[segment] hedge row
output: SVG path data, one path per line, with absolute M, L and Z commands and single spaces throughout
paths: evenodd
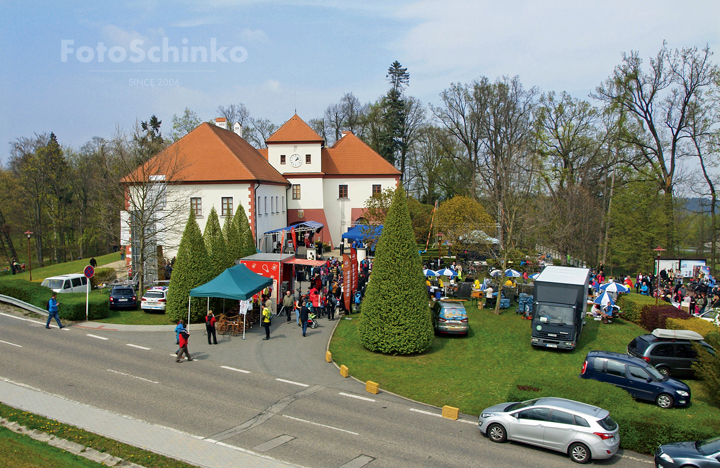
M 665 328 L 676 330 L 689 330 L 694 331 L 705 337 L 710 333 L 719 331 L 719 328 L 710 322 L 696 317 L 684 318 L 686 319 L 670 318 L 667 319 Z
M 44 286 L 19 279 L 15 280 L 4 279 L 0 284 L 0 294 L 13 297 L 46 310 L 48 301 L 52 294 L 52 290 Z M 58 294 L 59 310 L 59 315 L 61 319 L 73 321 L 85 320 L 85 311 L 86 293 L 65 293 Z M 88 315 L 90 320 L 106 318 L 109 314 L 108 301 L 107 295 L 101 292 L 91 292 L 89 299 Z
M 641 316 L 641 321 L 640 325 L 644 328 L 649 331 L 656 329 L 665 329 L 667 320 L 671 318 L 683 320 L 689 318 L 689 315 L 685 312 L 671 305 L 646 306 L 648 305 L 642 307 Z
M 587 403 L 608 410 L 612 418 L 618 423 L 620 430 L 620 444 L 621 448 L 647 454 L 653 453 L 659 445 L 680 440 L 699 440 L 717 436 L 720 431 L 720 422 L 714 417 L 683 416 L 678 414 L 679 410 L 664 410 L 650 403 L 636 401 L 625 391 L 606 383 L 573 377 L 560 379 L 549 376 L 526 376 L 519 379 L 516 386 L 508 394 L 507 401 L 522 401 L 535 398 L 561 395 L 565 398 Z
M 113 268 L 97 268 L 94 275 L 91 279 L 91 285 L 94 289 L 98 284 L 110 283 L 117 278 L 117 271 Z
M 655 299 L 650 297 L 637 294 L 621 294 L 618 300 L 618 305 L 623 312 L 625 319 L 637 324 L 641 324 L 641 315 L 643 306 L 655 304 Z

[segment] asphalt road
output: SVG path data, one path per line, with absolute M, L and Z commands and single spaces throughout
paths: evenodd
M 196 361 L 177 363 L 171 354 L 176 350 L 173 332 L 128 332 L 82 328 L 82 323 L 62 330 L 44 328 L 44 323 L 1 312 L 0 317 L 0 377 L 19 382 L 71 400 L 261 453 L 283 461 L 312 468 L 406 467 L 551 467 L 576 466 L 565 455 L 515 443 L 493 444 L 478 431 L 475 416 L 463 415 L 458 422 L 441 418 L 439 410 L 383 392 L 377 395 L 365 392 L 363 383 L 340 377 L 334 365 L 324 362 L 324 350 L 334 323 L 321 320 L 321 326 L 303 338 L 296 324 L 274 319 L 271 341 L 261 341 L 261 331 L 253 328 L 244 341 L 239 337 L 221 337 L 219 346 L 208 346 L 204 331 L 192 331 L 189 349 Z M 596 466 L 651 467 L 650 457 L 623 452 L 609 460 L 595 462 Z

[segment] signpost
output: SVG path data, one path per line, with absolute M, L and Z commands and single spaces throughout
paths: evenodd
M 91 265 L 87 265 L 84 270 L 84 275 L 87 279 L 87 283 L 86 306 L 86 321 L 90 320 L 88 316 L 89 314 L 89 294 L 91 283 L 90 278 L 94 277 L 94 267 Z

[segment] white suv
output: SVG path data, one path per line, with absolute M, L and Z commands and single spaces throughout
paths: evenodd
M 141 299 L 141 309 L 144 311 L 158 311 L 165 312 L 167 299 L 168 287 L 152 287 L 145 292 Z

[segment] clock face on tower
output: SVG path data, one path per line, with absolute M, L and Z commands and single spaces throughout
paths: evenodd
M 300 167 L 302 163 L 302 160 L 299 154 L 292 154 L 289 159 L 290 165 L 295 168 Z

